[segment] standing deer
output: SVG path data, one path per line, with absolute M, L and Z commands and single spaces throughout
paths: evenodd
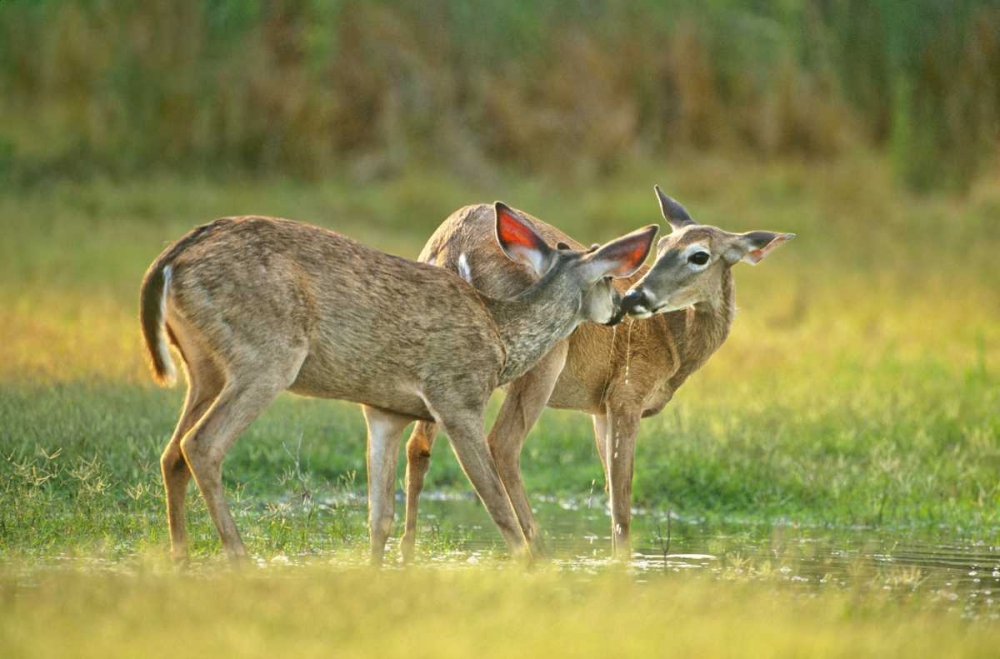
M 619 330 L 593 325 L 581 325 L 569 339 L 556 345 L 535 367 L 507 387 L 506 398 L 488 438 L 488 444 L 528 542 L 538 546 L 541 540 L 520 475 L 520 453 L 526 436 L 545 407 L 583 411 L 592 415 L 595 438 L 610 498 L 614 556 L 630 558 L 631 491 L 636 437 L 641 419 L 659 413 L 686 379 L 698 369 L 726 339 L 736 311 L 731 267 L 742 260 L 755 264 L 779 244 L 794 238 L 794 234 L 756 231 L 739 235 L 696 223 L 681 205 L 661 192 L 658 186 L 654 189 L 672 233 L 659 240 L 655 265 L 622 282 L 623 289 L 634 283 L 622 305 L 633 316 L 649 320 L 631 320 Z M 491 296 L 513 296 L 533 281 L 531 271 L 504 258 L 482 234 L 491 220 L 488 205 L 463 207 L 447 219 L 426 244 L 419 260 L 462 272 L 476 288 Z M 406 525 L 400 548 L 406 561 L 413 557 L 418 503 L 438 426 L 430 421 L 417 423 L 407 444 Z M 533 224 L 545 239 L 579 248 L 579 244 L 554 227 L 532 217 Z
M 552 249 L 525 218 L 498 201 L 492 208 L 494 219 L 481 227 L 505 256 L 533 273 L 538 282 L 506 299 L 489 298 L 446 270 L 378 252 L 331 231 L 286 220 L 260 217 L 224 218 L 195 229 L 168 248 L 148 268 L 140 292 L 140 321 L 155 381 L 169 384 L 175 376 L 167 341 L 180 351 L 189 386 L 182 414 L 161 459 L 173 556 L 180 561 L 188 557 L 184 512 L 186 486 L 193 475 L 228 554 L 235 560 L 247 554 L 226 502 L 221 479 L 223 457 L 240 433 L 284 390 L 308 396 L 348 400 L 362 404 L 368 428 L 367 459 L 371 555 L 375 562 L 381 561 L 393 518 L 395 468 L 402 431 L 414 419 L 440 424 L 448 431 L 457 458 L 512 551 L 524 551 L 525 538 L 489 452 L 483 427 L 483 410 L 494 388 L 521 376 L 585 320 L 612 324 L 621 320 L 620 295 L 609 279 L 633 274 L 649 253 L 658 227 L 650 226 L 591 250 Z

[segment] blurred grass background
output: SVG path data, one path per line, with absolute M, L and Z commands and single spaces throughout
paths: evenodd
M 638 159 L 685 158 L 706 152 L 739 153 L 765 160 L 790 157 L 823 161 L 866 149 L 886 154 L 897 180 L 915 189 L 967 190 L 980 176 L 996 175 L 1000 118 L 1000 3 L 995 0 L 637 0 L 484 0 L 468 3 L 439 0 L 260 0 L 153 0 L 137 3 L 102 0 L 8 0 L 0 5 L 0 176 L 9 183 L 30 185 L 61 178 L 124 177 L 159 171 L 225 176 L 233 173 L 315 179 L 337 173 L 368 182 L 427 165 L 472 180 L 489 180 L 499 167 L 531 175 L 546 173 L 575 182 L 597 179 Z

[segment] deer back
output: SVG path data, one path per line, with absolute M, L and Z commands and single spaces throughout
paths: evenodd
M 219 220 L 173 259 L 168 322 L 197 333 L 216 361 L 231 369 L 264 371 L 283 359 L 290 348 L 307 350 L 291 390 L 308 395 L 349 400 L 423 418 L 431 416 L 417 392 L 428 387 L 449 388 L 459 397 L 485 400 L 494 386 L 504 358 L 503 348 L 480 295 L 452 272 L 379 252 L 332 231 L 287 220 L 251 217 Z

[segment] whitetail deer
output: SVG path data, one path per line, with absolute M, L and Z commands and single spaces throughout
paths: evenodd
M 625 288 L 641 277 L 628 293 L 622 306 L 634 316 L 648 320 L 630 320 L 619 329 L 582 324 L 569 339 L 556 345 L 533 369 L 508 386 L 506 398 L 487 440 L 528 542 L 538 546 L 541 540 L 521 478 L 519 456 L 526 436 L 545 406 L 583 411 L 592 415 L 596 443 L 610 498 L 614 554 L 619 558 L 630 557 L 631 492 L 636 436 L 641 419 L 659 413 L 682 384 L 726 339 L 736 310 L 731 267 L 740 260 L 754 263 L 795 235 L 757 231 L 739 235 L 694 222 L 682 206 L 655 188 L 662 214 L 674 231 L 659 241 L 656 263 L 620 285 Z M 419 259 L 456 271 L 460 259 L 473 286 L 491 296 L 513 296 L 533 281 L 530 271 L 505 259 L 483 235 L 491 219 L 489 206 L 469 206 L 452 214 L 427 243 Z M 407 444 L 406 527 L 401 543 L 404 560 L 413 557 L 418 502 L 438 426 L 432 422 L 418 422 Z M 580 248 L 579 244 L 554 227 L 531 218 L 544 239 Z
M 140 295 L 141 326 L 156 381 L 167 385 L 175 375 L 166 339 L 180 351 L 189 385 L 185 407 L 161 459 L 173 556 L 180 561 L 187 557 L 184 505 L 186 487 L 193 473 L 227 553 L 236 560 L 247 554 L 226 502 L 221 479 L 223 455 L 238 436 L 282 391 L 362 403 L 368 428 L 369 518 L 372 560 L 381 561 L 393 518 L 395 468 L 402 431 L 413 419 L 439 422 L 450 435 L 455 454 L 507 543 L 516 552 L 524 548 L 524 536 L 489 452 L 483 427 L 483 410 L 493 388 L 522 375 L 583 321 L 616 322 L 621 319 L 620 296 L 609 278 L 631 275 L 649 254 L 657 226 L 646 227 L 591 251 L 552 250 L 526 219 L 498 201 L 492 208 L 494 220 L 483 227 L 487 239 L 497 241 L 501 253 L 533 271 L 538 283 L 507 299 L 488 298 L 452 272 L 376 251 L 331 231 L 287 220 L 255 217 L 221 219 L 190 232 L 163 252 L 146 272 Z

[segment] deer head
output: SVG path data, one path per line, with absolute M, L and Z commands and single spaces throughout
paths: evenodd
M 611 279 L 630 276 L 642 265 L 650 251 L 658 229 L 657 225 L 650 225 L 602 245 L 596 245 L 587 250 L 575 251 L 562 242 L 554 248 L 548 245 L 528 220 L 502 202 L 496 202 L 494 206 L 496 217 L 496 239 L 504 253 L 512 260 L 529 268 L 539 279 L 534 286 L 551 290 L 551 296 L 570 300 L 576 304 L 578 311 L 578 320 L 613 325 L 619 322 L 625 313 L 620 295 L 611 283 Z
M 703 302 L 714 303 L 722 294 L 723 275 L 734 265 L 742 261 L 752 264 L 758 264 L 776 247 L 794 238 L 795 234 L 764 231 L 753 231 L 745 233 L 731 233 L 713 226 L 700 224 L 693 220 L 681 204 L 664 194 L 659 187 L 654 186 L 662 213 L 672 230 L 670 234 L 661 238 L 657 246 L 657 255 L 653 266 L 625 295 L 622 307 L 630 315 L 640 318 L 682 309 Z

